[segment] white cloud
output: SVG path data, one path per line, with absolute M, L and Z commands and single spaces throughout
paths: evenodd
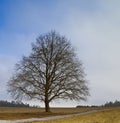
M 103 10 L 99 11 L 96 12 L 89 16 L 79 12 L 80 11 L 74 9 L 74 13 L 73 11 L 71 12 L 75 14 L 69 14 L 67 17 L 68 21 L 67 22 L 69 23 L 65 23 L 64 28 L 64 33 L 68 36 L 66 37 L 70 37 L 73 44 L 73 45 L 77 47 L 79 56 L 83 61 L 87 75 L 88 80 L 90 81 L 91 93 L 91 97 L 88 103 L 99 104 L 101 104 L 105 102 L 103 101 L 111 100 L 113 101 L 117 99 L 120 99 L 120 88 L 119 90 L 120 85 L 119 81 L 120 81 L 119 75 L 120 71 L 120 58 L 119 54 L 120 50 L 120 34 L 119 36 L 120 28 L 120 22 L 119 24 L 120 17 L 119 13 L 120 9 L 119 8 L 120 2 L 116 3 L 112 2 L 106 2 L 102 1 L 105 3 L 101 3 L 101 8 L 103 4 L 107 7 L 105 9 L 103 5 Z
M 0 99 L 2 99 L 7 100 L 9 97 L 7 91 L 7 83 L 10 78 L 11 74 L 12 75 L 15 62 L 17 61 L 16 58 L 8 56 L 2 56 L 0 53 L 0 87 L 1 85 L 0 92 L 0 96 L 1 94 Z

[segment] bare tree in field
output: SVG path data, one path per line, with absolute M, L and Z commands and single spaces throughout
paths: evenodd
M 81 100 L 86 100 L 86 98 L 89 94 L 89 89 L 88 91 L 87 83 L 84 77 L 84 73 L 83 68 L 81 63 L 76 56 L 75 52 L 70 43 L 65 37 L 60 35 L 55 32 L 52 31 L 44 35 L 42 35 L 37 39 L 36 43 L 32 44 L 32 51 L 30 55 L 26 57 L 24 56 L 21 61 L 17 64 L 16 63 L 16 68 L 15 73 L 12 77 L 8 83 L 8 90 L 15 99 L 23 99 L 21 98 L 27 99 L 37 99 L 44 102 L 45 104 L 45 108 L 46 112 L 50 111 L 49 103 L 54 100 L 60 99 Z

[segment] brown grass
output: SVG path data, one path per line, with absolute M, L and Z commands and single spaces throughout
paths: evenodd
M 96 108 L 51 108 L 51 112 L 49 113 L 45 113 L 45 112 L 44 108 L 0 108 L 0 120 L 14 120 L 19 119 L 34 118 L 38 118 L 52 116 L 62 115 L 69 114 L 78 113 L 87 111 L 95 109 Z
M 120 123 L 120 108 L 113 108 L 109 110 L 105 110 L 98 112 L 85 115 L 70 117 L 71 118 L 66 118 L 54 120 L 45 121 L 33 122 L 29 122 L 32 123 Z

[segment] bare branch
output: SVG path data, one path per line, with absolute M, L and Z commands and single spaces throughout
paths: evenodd
M 11 94 L 17 99 L 27 98 L 32 99 L 36 98 L 37 99 L 41 101 L 44 101 L 46 106 L 46 111 L 48 107 L 49 109 L 49 103 L 54 100 L 60 98 L 60 99 L 81 100 L 86 100 L 88 95 L 89 95 L 89 90 L 87 86 L 87 81 L 85 80 L 85 76 L 81 61 L 77 58 L 74 50 L 72 47 L 71 43 L 63 36 L 61 36 L 55 32 L 51 31 L 52 32 L 45 34 L 47 35 L 42 35 L 37 39 L 36 43 L 32 43 L 32 52 L 29 56 L 25 57 L 23 57 L 21 61 L 16 65 L 16 69 L 15 73 L 12 78 L 8 83 L 9 89 L 8 89 Z

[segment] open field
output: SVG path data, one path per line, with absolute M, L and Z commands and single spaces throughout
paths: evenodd
M 45 113 L 44 108 L 0 108 L 0 120 L 12 120 L 21 119 L 34 118 L 38 118 L 52 116 L 56 116 L 60 115 L 71 114 L 83 112 L 88 111 L 95 109 L 99 109 L 97 108 L 51 108 L 51 113 Z
M 120 123 L 120 108 L 112 108 L 114 109 L 100 111 L 100 112 L 93 113 L 85 115 L 70 117 L 72 118 L 68 118 L 53 120 L 46 121 L 34 122 L 30 122 L 33 123 Z

